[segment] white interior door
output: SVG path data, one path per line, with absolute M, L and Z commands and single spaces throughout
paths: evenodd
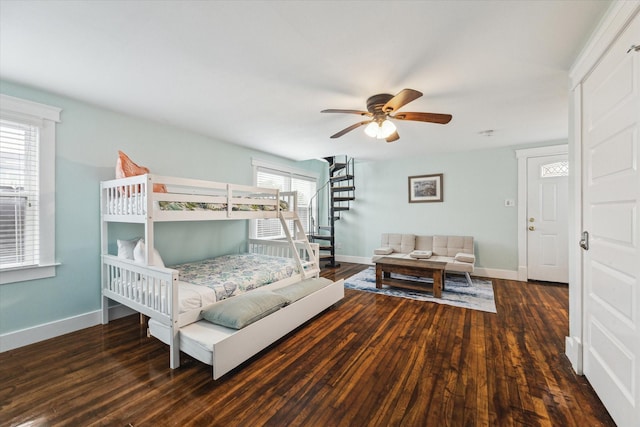
M 640 426 L 640 175 L 638 171 L 640 164 L 639 134 L 640 130 L 640 52 L 628 51 L 633 44 L 640 45 L 640 16 L 636 16 L 630 25 L 611 47 L 583 84 L 582 154 L 583 228 L 590 234 L 589 249 L 583 251 L 584 309 L 583 328 L 584 350 L 584 373 L 619 426 Z
M 550 156 L 532 157 L 527 160 L 527 273 L 528 279 L 557 282 L 568 283 L 568 156 L 564 154 Z

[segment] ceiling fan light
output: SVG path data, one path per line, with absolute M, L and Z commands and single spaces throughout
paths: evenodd
M 385 120 L 379 123 L 374 121 L 368 124 L 365 129 L 365 134 L 373 138 L 382 139 L 386 139 L 396 131 L 396 127 L 390 120 Z
M 377 138 L 378 136 L 378 131 L 379 127 L 378 123 L 372 121 L 371 123 L 370 123 L 366 126 L 364 131 L 366 135 L 373 138 Z
M 384 120 L 384 122 L 380 125 L 379 129 L 381 134 L 377 137 L 380 139 L 385 139 L 392 135 L 396 130 L 396 126 L 389 120 Z

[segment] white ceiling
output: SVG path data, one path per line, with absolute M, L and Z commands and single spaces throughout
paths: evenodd
M 466 150 L 566 139 L 568 132 L 568 69 L 611 2 L 599 0 L 559 1 L 62 1 L 0 1 L 0 77 L 121 112 L 184 128 L 218 139 L 299 160 L 344 153 L 363 160 L 426 155 L 436 152 Z M 394 145 L 365 136 L 361 128 L 333 141 L 329 136 L 362 119 L 356 115 L 319 113 L 325 108 L 366 109 L 365 100 L 374 93 L 396 93 L 406 87 L 421 91 L 425 95 L 399 110 L 453 114 L 449 125 L 396 121 L 400 138 Z M 490 137 L 480 134 L 486 130 L 495 130 Z

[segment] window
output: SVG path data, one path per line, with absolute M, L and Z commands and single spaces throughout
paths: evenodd
M 540 176 L 543 178 L 557 177 L 561 177 L 568 176 L 569 172 L 569 166 L 568 161 L 560 161 L 562 162 L 557 162 L 546 164 L 541 166 L 540 171 Z
M 0 273 L 0 284 L 55 276 L 54 234 L 55 220 L 55 123 L 59 121 L 60 109 L 0 94 Z
M 298 208 L 297 212 L 306 233 L 309 232 L 309 218 L 311 210 L 309 205 L 313 197 L 316 193 L 316 185 L 317 177 L 313 176 L 308 172 L 265 163 L 253 160 L 254 172 L 254 182 L 256 186 L 271 188 L 276 188 L 282 191 L 296 191 Z M 278 219 L 261 219 L 253 221 L 251 236 L 259 238 L 285 238 L 284 232 Z M 289 229 L 293 229 L 292 223 Z

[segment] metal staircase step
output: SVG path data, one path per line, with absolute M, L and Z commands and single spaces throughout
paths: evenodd
M 355 177 L 352 175 L 339 175 L 337 176 L 333 176 L 329 178 L 331 182 L 339 182 L 349 180 L 351 180 Z
M 310 236 L 312 239 L 323 240 L 331 240 L 332 238 L 332 236 L 328 235 L 312 235 Z
M 348 197 L 335 197 L 333 198 L 334 202 L 340 202 L 351 201 L 355 200 L 355 198 L 354 196 L 350 196 Z
M 320 230 L 331 231 L 333 227 L 329 226 L 320 226 L 318 227 Z
M 331 187 L 331 191 L 335 192 L 346 191 L 351 191 L 355 190 L 355 186 L 337 186 L 335 187 Z
M 335 206 L 331 209 L 334 211 L 345 211 L 350 210 L 350 208 L 345 206 Z
M 343 169 L 346 168 L 347 164 L 348 163 L 344 163 L 340 162 L 341 163 L 334 163 L 330 166 L 330 170 L 335 172 Z

